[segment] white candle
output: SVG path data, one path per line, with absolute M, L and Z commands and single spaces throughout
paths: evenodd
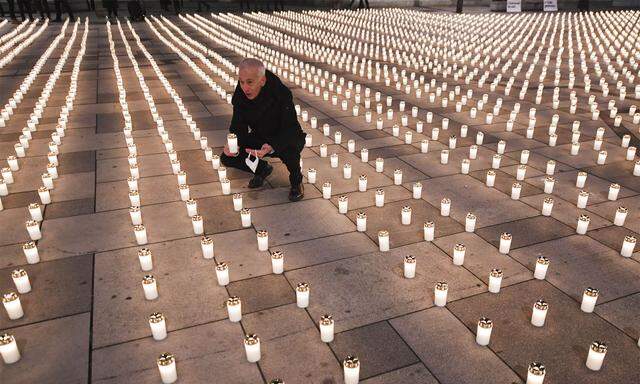
M 627 217 L 628 209 L 622 206 L 621 206 L 617 208 L 615 215 L 614 221 L 614 225 L 619 226 L 623 226 L 626 218 Z
M 144 249 L 139 250 L 137 254 L 138 254 L 138 257 L 141 268 L 144 271 L 148 271 L 152 270 L 153 266 L 152 257 L 152 251 L 146 248 L 142 248 Z
M 268 249 L 268 231 L 264 230 L 258 230 L 257 233 L 258 251 L 267 251 Z
M 485 317 L 479 319 L 477 326 L 476 343 L 482 346 L 485 346 L 489 344 L 490 340 L 491 333 L 493 325 L 491 320 Z
M 376 172 L 381 173 L 384 171 L 384 159 L 382 158 L 377 158 L 375 163 L 376 171 Z
M 21 318 L 24 314 L 22 306 L 20 300 L 18 296 L 15 292 L 10 292 L 3 295 L 3 304 L 8 315 L 9 319 L 14 320 Z
M 202 216 L 198 215 L 194 215 L 191 219 L 192 219 L 192 223 L 194 234 L 199 235 L 203 234 L 204 232 L 204 221 Z
M 501 158 L 503 157 L 499 154 L 494 154 L 492 158 L 492 167 L 493 169 L 497 169 L 500 168 Z
M 356 143 L 354 139 L 349 139 L 347 142 L 347 146 L 349 154 L 350 153 L 354 153 L 356 148 Z
M 590 220 L 589 216 L 584 214 L 583 214 L 579 216 L 577 224 L 576 233 L 583 235 L 586 234 Z
M 214 245 L 213 241 L 210 237 L 206 236 L 205 236 L 201 238 L 201 248 L 203 255 L 204 259 L 212 259 L 214 256 Z
M 215 267 L 218 284 L 221 286 L 225 286 L 229 284 L 229 267 L 227 263 L 225 262 L 218 262 Z
M 466 246 L 463 244 L 458 243 L 454 246 L 453 251 L 453 264 L 458 266 L 463 265 L 466 250 Z
M 296 290 L 296 303 L 299 308 L 307 308 L 309 304 L 310 289 L 309 284 L 305 282 L 297 283 Z
M 640 160 L 639 160 L 635 162 L 632 174 L 635 176 L 640 176 Z
M 603 150 L 598 153 L 597 163 L 598 165 L 602 165 L 606 163 L 607 153 L 608 152 Z
M 516 180 L 520 181 L 524 180 L 526 176 L 527 166 L 523 164 L 521 164 L 517 166 Z
M 537 327 L 540 327 L 544 326 L 548 309 L 548 303 L 541 299 L 536 301 L 533 307 L 532 315 L 531 320 L 531 324 Z
M 496 184 L 495 183 L 496 174 L 494 170 L 488 170 L 486 174 L 486 186 L 488 187 L 492 187 Z
M 167 337 L 166 322 L 165 317 L 162 313 L 156 312 L 150 315 L 148 319 L 152 334 L 153 339 L 157 341 L 163 340 Z
M 554 160 L 548 160 L 546 166 L 546 174 L 549 175 L 553 175 L 555 171 L 555 166 L 556 164 Z
M 346 214 L 348 211 L 348 197 L 345 195 L 343 195 L 338 198 L 338 210 L 340 214 Z
M 34 264 L 39 262 L 40 260 L 39 254 L 35 242 L 31 241 L 26 243 L 22 246 L 28 265 L 29 264 Z
M 127 179 L 128 186 L 130 191 L 134 190 L 138 190 L 138 184 L 137 179 L 134 178 L 130 176 Z
M 390 247 L 389 242 L 389 232 L 385 230 L 382 230 L 378 232 L 379 249 L 382 253 L 383 252 L 389 251 Z
M 573 156 L 579 155 L 580 143 L 576 141 L 571 144 L 570 154 Z
M 339 159 L 338 155 L 336 153 L 332 153 L 330 157 L 330 164 L 331 168 L 336 168 L 338 167 Z
M 345 163 L 343 166 L 343 178 L 346 179 L 351 179 L 352 175 L 352 167 L 350 163 Z
M 28 232 L 31 239 L 32 240 L 38 240 L 42 238 L 42 234 L 40 230 L 39 223 L 34 220 L 30 220 L 26 222 L 26 227 Z
M 420 199 L 422 194 L 422 184 L 419 182 L 414 182 L 413 186 L 412 187 L 413 199 Z
M 323 182 L 322 192 L 323 198 L 326 199 L 330 199 L 331 197 L 331 183 L 329 182 L 325 182 L 324 184 Z
M 13 175 L 11 169 L 9 168 L 2 168 L 0 171 L 1 174 L 3 179 L 6 184 L 12 184 L 14 181 Z
M 534 363 L 529 364 L 527 376 L 526 384 L 543 384 L 544 379 L 546 372 L 545 366 L 543 364 L 536 362 L 532 362 Z
M 360 363 L 357 357 L 353 356 L 348 356 L 344 359 L 343 364 L 344 380 L 344 384 L 358 384 L 359 381 Z
M 428 139 L 424 139 L 422 140 L 421 141 L 421 153 L 427 153 L 429 148 L 429 141 Z
M 313 184 L 316 182 L 316 178 L 317 172 L 314 168 L 309 168 L 307 172 L 307 179 L 309 183 Z
M 516 182 L 515 181 L 512 185 L 511 194 L 511 199 L 514 200 L 519 200 L 521 192 L 522 187 L 520 183 Z
M 549 266 L 549 259 L 543 256 L 539 256 L 536 261 L 536 263 L 534 273 L 534 278 L 541 280 L 544 280 Z
M 423 226 L 423 230 L 424 238 L 425 241 L 433 241 L 435 236 L 435 223 L 432 221 L 426 221 Z
M 0 354 L 5 364 L 12 364 L 20 360 L 21 356 L 14 336 L 6 333 L 0 335 Z
M 333 341 L 334 337 L 334 321 L 331 315 L 325 314 L 320 318 L 319 325 L 321 337 L 321 342 L 329 343 Z
M 147 231 L 144 226 L 145 225 L 139 224 L 141 225 L 135 225 L 133 228 L 133 232 L 136 236 L 136 241 L 138 245 L 142 245 L 147 244 Z
M 588 202 L 589 192 L 582 190 L 579 193 L 577 201 L 577 207 L 582 209 L 586 208 L 587 202 Z
M 631 161 L 635 159 L 636 151 L 637 151 L 636 147 L 632 146 L 631 146 L 627 148 L 625 159 L 628 161 Z
M 237 322 L 241 321 L 242 315 L 242 307 L 241 300 L 236 296 L 230 296 L 226 301 L 226 306 L 228 314 L 228 317 L 231 322 Z
M 146 300 L 155 300 L 158 296 L 158 292 L 156 278 L 152 275 L 145 275 L 142 280 L 142 284 Z
M 134 190 L 129 192 L 129 197 L 131 206 L 140 206 L 140 196 L 138 191 L 136 190 Z M 42 200 L 42 195 L 41 198 Z
M 284 255 L 282 251 L 273 251 L 271 254 L 272 273 L 277 274 L 282 274 L 284 270 Z
M 140 207 L 135 206 L 131 206 L 129 210 L 132 225 L 141 225 L 142 223 L 142 218 L 141 214 Z
M 555 183 L 555 178 L 551 176 L 546 176 L 544 182 L 544 193 L 547 194 L 551 194 L 553 191 Z
M 13 270 L 11 274 L 14 283 L 19 294 L 24 294 L 30 292 L 32 288 L 30 282 L 27 272 L 24 269 L 20 268 L 19 269 Z
M 584 292 L 581 304 L 581 309 L 583 312 L 590 313 L 594 310 L 599 293 L 598 289 L 587 287 Z
M 191 199 L 190 199 L 186 201 L 186 203 L 187 213 L 189 217 L 192 217 L 198 214 L 197 211 L 197 203 L 195 200 Z
M 404 206 L 401 211 L 401 221 L 402 225 L 410 225 L 411 223 L 411 218 L 412 210 L 410 206 Z
M 607 346 L 603 342 L 595 341 L 590 345 L 588 356 L 586 363 L 587 368 L 594 371 L 597 371 L 601 369 L 607 350 Z
M 229 180 L 225 178 L 220 180 L 222 192 L 225 195 L 229 195 L 231 192 L 231 187 L 230 180 Z
M 509 253 L 512 239 L 512 235 L 506 232 L 503 232 L 500 237 L 499 252 L 502 254 L 507 254 Z
M 463 159 L 461 162 L 461 173 L 464 174 L 468 174 L 470 170 L 470 160 L 468 159 Z
M 360 152 L 361 162 L 365 162 L 364 163 L 368 162 L 368 149 L 366 148 L 362 148 Z
M 40 206 L 38 203 L 31 203 L 33 204 L 29 204 L 28 209 L 30 213 L 32 220 L 37 221 L 39 222 L 43 220 L 42 213 Z
M 384 190 L 380 189 L 377 189 L 375 195 L 375 206 L 378 207 L 382 207 L 384 206 L 385 198 L 385 194 Z
M 258 336 L 254 334 L 249 334 L 245 336 L 244 343 L 247 360 L 252 363 L 259 361 L 261 357 L 260 344 L 260 340 Z
M 171 384 L 177 381 L 177 372 L 175 359 L 173 355 L 169 353 L 163 353 L 157 360 L 157 365 L 161 376 L 162 384 Z
M 402 170 L 398 169 L 395 169 L 394 172 L 394 184 L 397 185 L 401 185 L 402 183 Z
M 447 301 L 448 285 L 446 282 L 438 282 L 435 284 L 434 293 L 434 303 L 436 306 L 443 307 L 445 306 Z
M 243 207 L 243 198 L 242 194 L 238 193 L 237 193 L 233 195 L 233 199 L 234 211 L 241 211 Z
M 489 276 L 489 281 L 488 288 L 489 292 L 494 293 L 499 293 L 501 287 L 501 283 L 503 278 L 503 273 L 501 269 L 492 269 Z
M 631 257 L 634 251 L 637 239 L 633 236 L 625 236 L 622 247 L 620 253 L 622 256 L 627 257 Z
M 220 156 L 216 154 L 213 154 L 211 159 L 212 167 L 212 168 L 216 170 L 220 168 Z
M 358 212 L 356 215 L 356 223 L 357 231 L 361 232 L 365 232 L 367 227 L 367 218 L 366 213 L 362 212 Z
M 449 199 L 445 197 L 441 200 L 440 211 L 441 216 L 445 216 L 446 217 L 450 215 L 450 211 L 451 203 L 450 199 Z
M 408 255 L 404 257 L 404 277 L 407 278 L 413 278 L 415 277 L 416 269 L 416 260 L 415 256 L 411 255 Z
M 473 160 L 477 158 L 477 156 L 478 146 L 474 144 L 469 147 L 469 159 Z
M 440 163 L 444 165 L 448 164 L 449 154 L 449 150 L 446 149 L 442 149 L 440 155 Z
M 224 166 L 220 166 L 217 171 L 219 180 L 221 180 L 227 178 L 227 168 Z

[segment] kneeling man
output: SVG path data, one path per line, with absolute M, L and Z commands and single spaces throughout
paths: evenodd
M 288 200 L 297 201 L 303 198 L 304 194 L 300 164 L 300 154 L 305 144 L 305 135 L 298 122 L 292 98 L 292 93 L 275 74 L 267 70 L 262 62 L 256 59 L 249 58 L 243 60 L 239 66 L 239 81 L 232 98 L 233 115 L 229 131 L 237 136 L 239 151 L 235 154 L 230 152 L 228 145 L 225 145 L 221 160 L 222 165 L 256 173 L 249 183 L 249 188 L 259 188 L 274 169 L 267 161 L 263 160 L 264 156 L 279 157 L 289 170 L 289 179 L 291 186 Z

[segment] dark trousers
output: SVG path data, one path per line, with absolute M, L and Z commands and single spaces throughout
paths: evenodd
M 28 14 L 28 17 L 31 21 L 33 18 L 33 14 L 31 6 L 31 1 L 29 0 L 18 0 L 18 6 L 21 17 L 23 21 L 26 20 L 25 12 L 27 16 Z
M 60 22 L 62 15 L 62 8 L 64 8 L 64 11 L 68 13 L 70 21 L 71 22 L 74 18 L 72 10 L 67 0 L 55 0 L 54 4 L 56 12 L 56 20 Z
M 303 178 L 300 166 L 300 153 L 302 149 L 291 146 L 280 152 L 276 152 L 266 156 L 279 158 L 287 168 L 289 172 L 289 180 L 292 186 L 302 183 Z M 239 169 L 248 172 L 252 172 L 250 168 L 246 165 L 245 160 L 248 156 L 248 153 L 246 153 L 245 148 L 260 149 L 264 141 L 254 137 L 250 138 L 250 144 L 244 147 L 240 146 L 238 155 L 234 157 L 226 156 L 223 152 L 221 155 L 221 162 L 224 166 Z M 267 165 L 267 161 L 260 159 L 255 173 L 261 173 Z
M 48 0 L 36 0 L 34 3 L 42 19 L 46 18 L 50 18 L 50 11 L 48 3 Z

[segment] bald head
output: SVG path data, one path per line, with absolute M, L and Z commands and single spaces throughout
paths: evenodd
M 266 70 L 264 65 L 260 60 L 253 58 L 245 58 L 239 65 L 239 83 L 246 97 L 251 100 L 258 96 L 262 88 L 266 82 L 266 78 L 265 76 Z

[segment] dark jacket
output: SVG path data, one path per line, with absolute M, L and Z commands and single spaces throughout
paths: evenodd
M 240 148 L 246 148 L 249 143 L 255 143 L 257 139 L 270 144 L 277 153 L 292 148 L 301 150 L 304 145 L 305 135 L 298 122 L 292 98 L 292 93 L 275 74 L 266 70 L 266 82 L 257 97 L 253 100 L 248 99 L 238 83 L 232 97 L 233 115 L 229 132 L 236 134 Z

